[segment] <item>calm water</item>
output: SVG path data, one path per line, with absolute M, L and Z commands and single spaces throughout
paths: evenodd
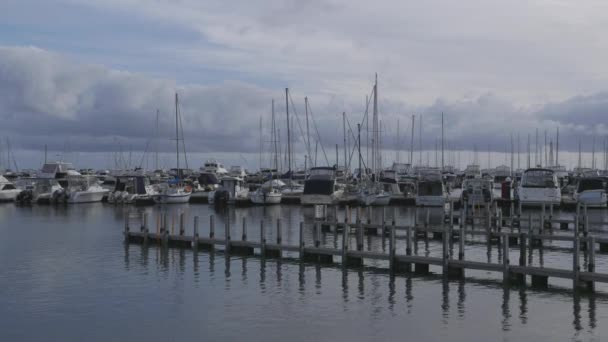
M 220 251 L 195 253 L 190 250 L 163 250 L 157 247 L 124 246 L 122 233 L 125 215 L 128 209 L 99 203 L 64 207 L 42 206 L 18 207 L 10 203 L 0 206 L 0 341 L 106 341 L 110 340 L 155 341 L 199 340 L 294 341 L 328 340 L 339 341 L 393 341 L 399 339 L 432 341 L 523 340 L 551 341 L 608 339 L 608 288 L 597 286 L 604 294 L 574 296 L 570 290 L 571 282 L 550 281 L 550 289 L 539 291 L 524 287 L 503 288 L 500 275 L 468 271 L 466 281 L 444 281 L 441 276 L 389 276 L 384 262 L 367 262 L 364 268 L 343 269 L 339 263 L 327 266 L 300 263 L 289 258 L 263 260 L 258 257 L 227 257 Z M 275 236 L 276 218 L 282 218 L 284 243 L 297 244 L 299 221 L 311 222 L 313 213 L 296 206 L 233 209 L 228 213 L 216 213 L 206 205 L 187 205 L 164 208 L 145 208 L 151 218 L 151 231 L 156 229 L 156 216 L 159 210 L 168 210 L 175 218 L 179 209 L 188 216 L 187 233 L 192 234 L 192 216 L 201 216 L 201 235 L 208 234 L 208 215 L 216 215 L 217 235 L 222 236 L 225 217 L 238 224 L 231 229 L 233 238 L 239 239 L 242 219 L 247 219 L 249 239 L 258 240 L 261 219 L 268 221 L 268 240 Z M 533 263 L 553 267 L 569 267 L 572 256 L 556 242 L 548 249 L 533 252 Z M 502 258 L 496 245 L 488 247 L 479 237 L 479 244 L 467 245 L 466 259 L 497 262 Z M 438 256 L 442 246 L 433 240 L 420 240 L 416 245 L 417 254 Z M 415 213 L 412 208 L 387 209 L 387 219 L 396 214 L 398 225 L 413 221 Z M 380 250 L 388 248 L 388 242 L 378 236 L 365 238 L 365 249 Z M 338 247 L 342 237 L 331 232 L 323 235 L 323 244 Z M 608 272 L 608 256 L 597 255 L 598 271 Z M 312 232 L 308 223 L 304 238 L 311 244 Z M 593 217 L 606 219 L 606 211 L 593 211 Z M 509 254 L 512 262 L 519 257 L 514 247 Z M 398 242 L 398 253 L 405 253 L 405 242 Z

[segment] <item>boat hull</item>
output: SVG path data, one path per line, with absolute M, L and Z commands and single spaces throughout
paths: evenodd
M 576 195 L 578 204 L 585 205 L 589 207 L 607 207 L 607 201 L 606 192 L 603 190 L 588 190 Z
M 300 199 L 300 203 L 303 205 L 331 205 L 335 203 L 336 203 L 336 198 L 334 196 L 330 195 L 307 194 L 306 194 L 303 194 Z
M 282 196 L 279 192 L 279 194 L 265 194 L 267 195 L 257 193 L 253 193 L 250 197 L 251 202 L 254 204 L 263 204 L 261 205 L 270 204 L 280 204 L 281 202 Z
M 157 195 L 154 197 L 154 201 L 159 204 L 179 204 L 188 203 L 190 199 L 191 195 L 190 193 L 186 193 L 184 194 L 163 194 Z
M 416 202 L 416 206 L 435 207 L 441 207 L 445 205 L 446 201 L 446 200 L 445 196 L 417 196 L 415 202 Z
M 12 189 L 10 190 L 6 190 L 0 191 L 0 202 L 8 202 L 15 201 L 15 200 L 21 191 L 21 190 L 16 189 Z
M 69 193 L 67 200 L 67 203 L 82 203 L 101 202 L 103 198 L 107 191 L 77 191 Z

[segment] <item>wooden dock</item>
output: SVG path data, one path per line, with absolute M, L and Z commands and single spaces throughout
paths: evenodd
M 480 270 L 502 274 L 504 284 L 526 284 L 526 277 L 530 277 L 532 285 L 538 287 L 548 287 L 548 277 L 570 279 L 574 290 L 585 288 L 594 291 L 596 282 L 608 283 L 608 274 L 595 272 L 595 255 L 598 244 L 600 253 L 608 252 L 608 239 L 589 234 L 589 224 L 587 216 L 577 216 L 572 220 L 557 220 L 546 217 L 503 217 L 499 211 L 497 215 L 473 215 L 467 218 L 467 210 L 461 209 L 459 213 L 451 210 L 440 225 L 429 225 L 428 219 L 406 226 L 399 226 L 394 222 L 385 222 L 384 217 L 381 224 L 363 223 L 358 214 L 355 222 L 349 222 L 350 209 L 346 208 L 345 221 L 331 220 L 316 220 L 313 224 L 313 241 L 306 246 L 304 236 L 305 227 L 303 221 L 299 226 L 299 241 L 297 245 L 285 244 L 282 239 L 282 220 L 270 225 L 262 220 L 259 224 L 259 237 L 252 239 L 248 234 L 247 220 L 243 220 L 240 229 L 226 220 L 222 238 L 215 235 L 215 217 L 210 215 L 205 235 L 200 234 L 200 221 L 198 215 L 193 218 L 192 235 L 185 235 L 186 215 L 182 213 L 178 217 L 179 231 L 169 229 L 167 213 L 158 214 L 156 232 L 150 232 L 147 213 L 134 216 L 130 214 L 126 215 L 124 231 L 125 242 L 146 245 L 158 245 L 165 248 L 213 249 L 220 246 L 228 254 L 281 258 L 284 253 L 296 254 L 302 262 L 332 263 L 338 260 L 345 266 L 362 266 L 365 260 L 382 260 L 387 262 L 390 272 L 404 272 L 429 273 L 429 266 L 440 266 L 443 276 L 464 278 L 466 270 Z M 568 250 L 572 254 L 571 267 L 561 269 L 535 266 L 530 265 L 527 257 L 536 248 L 559 248 Z M 474 240 L 467 241 L 467 237 L 473 238 L 485 235 L 485 244 L 501 246 L 500 263 L 465 260 L 465 244 L 481 243 Z M 442 255 L 437 257 L 414 255 L 412 245 L 419 239 L 429 239 L 429 233 L 432 239 L 442 241 Z M 388 249 L 384 251 L 364 250 L 364 237 L 367 233 L 377 235 L 388 241 Z M 341 237 L 339 247 L 328 247 L 321 244 L 323 231 L 330 231 Z M 542 246 L 546 240 L 566 241 L 572 244 L 571 248 Z M 519 250 L 519 259 L 512 264 L 510 256 L 513 249 Z M 397 254 L 397 243 L 405 243 L 405 254 Z M 276 229 L 273 240 L 267 241 L 268 229 Z M 139 229 L 132 231 L 131 226 L 133 220 L 139 221 Z M 580 261 L 582 255 L 587 262 L 583 269 Z M 553 230 L 557 223 L 561 234 L 556 234 Z M 451 252 L 458 241 L 458 254 Z M 232 235 L 236 230 L 241 234 L 235 239 Z M 355 245 L 351 246 L 351 234 L 355 237 Z M 573 233 L 566 235 L 566 228 Z M 406 233 L 397 236 L 397 231 Z

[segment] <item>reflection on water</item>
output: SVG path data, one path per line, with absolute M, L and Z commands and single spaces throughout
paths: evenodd
M 432 302 L 434 298 L 440 298 L 441 324 L 449 327 L 452 323 L 451 315 L 453 307 L 459 320 L 465 319 L 470 310 L 481 310 L 488 314 L 484 303 L 467 303 L 468 292 L 483 292 L 500 297 L 501 331 L 510 332 L 514 327 L 528 324 L 529 314 L 529 296 L 538 294 L 527 287 L 504 287 L 500 281 L 493 281 L 470 279 L 452 281 L 440 276 L 421 277 L 413 275 L 392 275 L 384 270 L 367 267 L 355 269 L 344 268 L 337 265 L 308 264 L 292 259 L 267 259 L 255 256 L 247 257 L 232 257 L 220 252 L 212 251 L 169 250 L 155 247 L 154 265 L 148 264 L 148 248 L 132 246 L 124 249 L 125 270 L 131 270 L 131 259 L 137 259 L 139 267 L 146 269 L 155 265 L 163 272 L 173 269 L 178 270 L 180 274 L 190 272 L 186 266 L 191 260 L 196 283 L 200 281 L 200 258 L 208 264 L 208 277 L 215 278 L 218 254 L 223 263 L 224 289 L 228 295 L 234 287 L 233 283 L 247 285 L 250 271 L 258 267 L 259 277 L 259 295 L 266 295 L 270 287 L 274 290 L 293 287 L 291 274 L 297 274 L 296 293 L 301 301 L 306 301 L 306 297 L 312 295 L 322 295 L 327 288 L 324 283 L 324 273 L 334 274 L 339 273 L 340 294 L 334 293 L 341 300 L 340 307 L 343 312 L 349 311 L 353 294 L 356 303 L 369 303 L 370 310 L 366 315 L 373 319 L 382 319 L 388 310 L 393 317 L 401 309 L 406 315 L 415 315 L 415 300 Z M 608 294 L 581 294 L 570 291 L 550 289 L 540 297 L 550 296 L 552 303 L 571 303 L 571 325 L 575 335 L 580 337 L 580 331 L 586 328 L 592 333 L 597 327 L 596 313 L 598 299 L 604 308 L 608 303 Z M 581 316 L 583 301 L 588 301 L 587 307 L 588 319 Z M 513 321 L 513 308 L 518 312 L 517 317 L 519 324 Z M 429 291 L 421 287 L 440 291 L 429 297 Z M 231 271 L 235 264 L 240 266 L 239 272 L 235 273 Z M 267 275 L 272 274 L 272 284 L 268 284 Z M 401 291 L 405 294 L 402 298 L 396 294 Z M 456 297 L 452 307 L 452 292 Z M 284 271 L 290 275 L 285 280 Z M 333 279 L 328 279 L 328 283 L 333 285 Z M 552 316 L 545 313 L 547 320 Z M 513 292 L 517 300 L 513 302 Z
M 339 263 L 326 265 L 302 263 L 288 255 L 281 260 L 226 255 L 220 250 L 163 249 L 158 246 L 123 245 L 122 234 L 125 214 L 131 211 L 149 214 L 151 231 L 156 228 L 158 214 L 163 210 L 176 219 L 181 211 L 188 218 L 187 233 L 192 233 L 192 216 L 201 216 L 201 235 L 208 234 L 209 214 L 216 217 L 216 235 L 222 236 L 226 219 L 233 223 L 233 236 L 238 237 L 243 218 L 247 223 L 249 236 L 257 241 L 261 220 L 269 227 L 276 227 L 276 220 L 281 218 L 284 243 L 297 244 L 299 222 L 304 220 L 306 245 L 313 243 L 312 211 L 295 206 L 236 208 L 218 212 L 206 206 L 187 205 L 135 208 L 96 204 L 79 206 L 28 206 L 0 205 L 0 290 L 0 340 L 86 340 L 90 341 L 179 339 L 230 340 L 240 339 L 272 341 L 347 340 L 352 341 L 409 339 L 466 341 L 475 340 L 520 340 L 532 337 L 538 340 L 595 339 L 608 333 L 602 319 L 608 307 L 608 291 L 599 286 L 600 294 L 572 293 L 569 281 L 539 292 L 527 287 L 503 287 L 501 275 L 493 276 L 484 272 L 467 272 L 466 280 L 448 280 L 440 276 L 391 275 L 383 262 L 366 262 L 366 267 L 346 268 Z M 572 265 L 566 244 L 550 243 L 528 255 L 533 263 L 550 267 Z M 416 212 L 413 208 L 398 207 L 372 212 L 370 221 L 395 220 L 402 225 L 426 218 L 426 210 Z M 502 249 L 481 239 L 473 238 L 466 251 L 466 259 L 502 262 Z M 417 240 L 413 247 L 419 255 L 439 255 L 442 243 L 428 238 Z M 381 235 L 365 235 L 364 249 L 388 251 L 388 240 Z M 342 238 L 333 230 L 321 234 L 322 244 L 339 248 Z M 398 253 L 405 253 L 403 234 L 399 233 Z M 605 256 L 597 255 L 598 268 L 606 267 Z M 518 260 L 518 247 L 510 251 L 511 262 Z M 449 247 L 451 255 L 457 254 L 458 243 Z M 276 236 L 276 230 L 268 228 L 268 240 Z M 429 211 L 429 221 L 442 217 Z M 595 211 L 594 215 L 604 217 L 605 211 Z M 336 214 L 341 221 L 345 212 L 341 210 Z M 367 211 L 361 211 L 362 220 L 367 220 Z

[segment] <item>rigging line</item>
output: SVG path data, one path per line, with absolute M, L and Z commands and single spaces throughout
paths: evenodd
M 293 113 L 296 118 L 296 121 L 300 130 L 302 141 L 306 142 L 307 141 L 301 123 L 299 119 L 299 115 L 298 115 L 296 107 L 293 100 L 291 96 L 291 92 L 288 93 L 288 94 L 292 107 Z
M 315 131 L 317 135 L 317 140 L 321 146 L 323 154 L 328 166 L 329 166 L 329 163 L 326 152 L 322 143 L 321 140 L 320 134 L 318 128 L 314 119 L 314 115 L 313 114 L 312 109 L 310 106 L 310 100 L 308 101 L 309 107 L 309 111 L 313 124 Z
M 349 128 L 349 131 L 353 137 L 355 144 L 352 151 L 349 151 L 350 154 L 349 161 L 348 165 L 351 165 L 352 159 L 356 149 L 357 151 L 358 146 L 357 146 L 359 141 L 358 137 L 354 136 L 354 133 L 351 126 L 347 115 L 346 117 L 346 121 Z
M 139 168 L 141 168 L 143 164 L 144 159 L 148 150 L 149 144 L 150 144 L 150 140 L 147 140 L 145 149 L 143 154 L 142 155 L 141 160 L 139 166 Z
M 189 169 L 186 151 L 185 144 L 185 139 L 183 131 L 183 127 L 181 115 L 181 103 L 178 103 L 178 114 L 180 129 L 182 137 L 181 136 L 183 150 L 184 152 L 184 158 L 186 169 Z M 178 173 L 179 175 L 179 171 L 178 169 Z

